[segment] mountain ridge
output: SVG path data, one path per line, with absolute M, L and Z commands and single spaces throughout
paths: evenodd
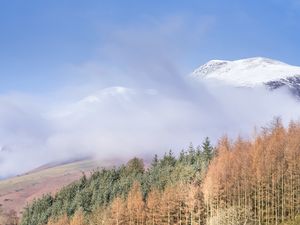
M 196 69 L 191 75 L 195 79 L 199 81 L 217 81 L 235 87 L 250 87 L 252 88 L 260 86 L 265 86 L 270 90 L 274 90 L 279 88 L 286 87 L 290 90 L 292 94 L 299 98 L 300 98 L 300 67 L 291 65 L 280 61 L 262 57 L 252 57 L 254 58 L 249 58 L 230 61 L 228 60 L 211 60 Z

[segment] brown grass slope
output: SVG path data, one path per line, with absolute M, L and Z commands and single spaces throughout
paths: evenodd
M 41 167 L 26 174 L 0 181 L 0 203 L 2 210 L 7 212 L 11 210 L 15 210 L 19 215 L 22 211 L 22 210 L 27 203 L 32 201 L 35 198 L 41 197 L 44 194 L 51 193 L 53 194 L 64 186 L 69 184 L 81 177 L 83 172 L 88 173 L 93 170 L 100 166 L 107 166 L 111 163 L 107 162 L 102 162 L 94 160 L 82 160 L 84 161 L 79 161 L 62 165 L 56 165 L 53 167 Z

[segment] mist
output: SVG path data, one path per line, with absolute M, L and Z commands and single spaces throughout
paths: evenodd
M 103 88 L 75 101 L 54 104 L 46 107 L 43 100 L 34 104 L 19 104 L 10 100 L 16 96 L 6 96 L 1 101 L 0 123 L 1 143 L 1 176 L 5 177 L 21 173 L 48 162 L 91 156 L 101 159 L 108 159 L 112 158 L 125 159 L 135 156 L 141 157 L 156 154 L 162 154 L 170 149 L 177 152 L 191 143 L 200 144 L 204 137 L 209 136 L 215 143 L 220 136 L 227 134 L 232 138 L 238 135 L 250 137 L 255 126 L 264 126 L 276 116 L 280 116 L 286 124 L 290 119 L 297 119 L 300 111 L 300 105 L 285 89 L 271 92 L 263 88 L 251 89 L 245 89 L 200 83 L 190 83 L 182 79 L 183 85 L 169 92 L 170 87 L 163 88 L 164 85 L 151 89 L 131 88 L 118 86 Z
M 185 32 L 182 17 L 151 24 L 146 29 L 140 28 L 115 29 L 108 34 L 108 41 L 99 47 L 99 53 L 96 57 L 77 64 L 66 65 L 62 73 L 69 78 L 69 84 L 45 94 L 38 94 L 19 92 L 1 93 L 0 101 L 0 177 L 7 177 L 22 173 L 49 162 L 89 156 L 104 159 L 116 158 L 125 160 L 134 156 L 147 157 L 156 154 L 160 155 L 172 149 L 176 153 L 191 143 L 200 144 L 205 137 L 209 137 L 215 143 L 222 135 L 226 134 L 233 138 L 238 135 L 251 137 L 254 127 L 264 126 L 275 117 L 280 116 L 286 125 L 291 119 L 297 120 L 300 112 L 300 104 L 285 88 L 270 92 L 263 87 L 253 88 L 236 88 L 213 82 L 200 82 L 190 77 L 189 73 L 199 66 L 189 67 L 184 62 L 189 54 L 189 50 L 196 41 L 191 33 L 187 36 L 179 36 Z M 207 34 L 214 20 L 209 17 L 204 19 L 194 32 L 200 37 Z M 181 41 L 176 40 L 173 35 L 178 36 Z

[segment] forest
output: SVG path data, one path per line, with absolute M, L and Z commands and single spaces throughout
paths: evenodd
M 277 118 L 270 125 L 255 132 L 251 138 L 245 139 L 238 137 L 234 141 L 225 136 L 220 139 L 214 148 L 207 137 L 200 146 L 195 147 L 191 144 L 177 156 L 170 151 L 160 158 L 155 156 L 150 165 L 144 165 L 143 159 L 135 158 L 131 159 L 126 165 L 112 168 L 103 168 L 93 172 L 89 175 L 84 174 L 80 180 L 65 187 L 53 196 L 49 194 L 35 200 L 25 208 L 19 225 L 171 225 L 175 224 L 182 225 L 300 225 L 300 123 L 292 121 L 286 127 Z

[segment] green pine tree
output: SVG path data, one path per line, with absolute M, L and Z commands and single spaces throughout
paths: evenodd
M 202 151 L 204 160 L 208 165 L 209 163 L 212 159 L 214 155 L 214 149 L 210 142 L 210 141 L 208 137 L 206 137 L 202 145 Z

